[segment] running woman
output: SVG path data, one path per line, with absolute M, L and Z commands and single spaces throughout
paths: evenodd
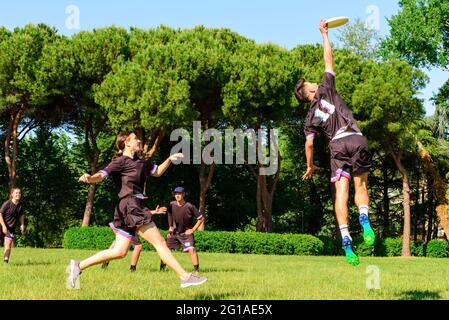
M 187 273 L 181 266 L 173 255 L 152 219 L 152 215 L 166 212 L 166 207 L 151 210 L 143 206 L 145 197 L 143 193 L 145 182 L 149 174 L 158 177 L 162 175 L 172 162 L 183 157 L 180 153 L 171 155 L 160 166 L 152 165 L 147 161 L 136 156 L 142 149 L 141 142 L 134 133 L 127 132 L 118 134 L 116 141 L 118 153 L 106 167 L 93 175 L 83 174 L 79 180 L 86 183 L 98 183 L 111 176 L 120 176 L 120 191 L 118 195 L 120 200 L 115 210 L 114 219 L 115 244 L 113 248 L 102 251 L 82 261 L 71 260 L 69 264 L 69 271 L 68 282 L 71 288 L 75 288 L 77 280 L 82 271 L 94 265 L 108 261 L 125 257 L 133 239 L 137 233 L 154 246 L 160 257 L 180 277 L 180 286 L 183 288 L 195 285 L 200 285 L 207 281 L 207 278 Z

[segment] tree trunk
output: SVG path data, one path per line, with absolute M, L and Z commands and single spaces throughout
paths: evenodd
M 88 227 L 90 223 L 90 219 L 92 214 L 93 209 L 94 199 L 96 188 L 96 184 L 90 184 L 88 189 L 88 193 L 87 198 L 85 209 L 82 223 L 82 227 Z
M 92 175 L 96 173 L 99 160 L 100 151 L 97 144 L 96 140 L 100 130 L 94 131 L 91 120 L 86 122 L 85 129 L 85 139 L 86 153 L 86 157 L 89 163 L 90 169 L 90 174 Z M 88 227 L 90 223 L 91 216 L 93 211 L 94 200 L 96 188 L 96 184 L 90 184 L 88 189 L 88 193 L 86 203 L 84 214 L 83 216 L 82 227 Z M 101 129 L 104 126 L 100 126 Z
M 209 166 L 209 170 L 206 174 L 206 164 L 201 160 L 200 168 L 199 173 L 200 191 L 199 200 L 199 211 L 203 214 L 205 214 L 206 206 L 206 200 L 207 192 L 209 188 L 214 174 L 215 168 L 215 163 L 213 163 Z M 205 222 L 203 222 L 203 223 L 199 228 L 200 231 L 204 230 L 205 226 Z
M 147 159 L 151 159 L 158 149 L 161 143 L 165 136 L 164 132 L 159 131 L 152 133 L 152 136 L 149 141 L 148 141 L 144 144 L 143 149 L 144 158 Z M 141 137 L 142 141 L 145 141 L 145 139 L 143 131 L 142 130 Z
M 403 200 L 404 218 L 403 235 L 402 256 L 407 257 L 411 256 L 410 243 L 410 230 L 411 226 L 410 203 L 410 190 L 408 174 L 405 168 L 401 162 L 402 154 L 401 150 L 397 155 L 393 152 L 391 153 L 396 165 L 402 176 L 403 184 Z
M 384 159 L 383 164 L 383 216 L 383 225 L 381 237 L 385 239 L 388 235 L 389 223 L 389 203 L 390 205 L 389 193 L 388 189 L 389 185 L 388 172 L 387 161 L 388 160 Z
M 82 223 L 82 227 L 88 227 L 90 223 L 90 219 L 93 211 L 94 200 L 96 188 L 96 184 L 90 184 L 88 189 L 88 193 L 87 198 L 84 214 Z M 94 160 L 90 163 L 91 171 L 91 175 L 95 174 L 99 159 L 99 151 L 96 145 L 95 143 Z
M 20 124 L 22 118 L 26 110 L 27 106 L 27 102 L 26 98 L 22 98 L 21 102 L 13 107 L 11 111 L 10 118 L 8 126 L 8 131 L 6 132 L 5 143 L 5 161 L 7 165 L 8 169 L 9 179 L 9 186 L 10 190 L 18 186 L 17 181 L 17 169 L 18 147 L 18 128 Z M 12 158 L 11 155 L 11 142 L 12 144 Z
M 420 204 L 419 206 L 420 190 L 420 172 L 418 167 L 416 183 L 415 202 L 413 218 L 413 238 L 415 242 L 417 241 L 418 225 L 418 219 Z
M 421 240 L 423 240 L 424 242 L 425 236 L 425 228 L 426 214 L 425 210 L 426 206 L 425 203 L 426 189 L 427 177 L 424 177 L 423 180 L 423 184 L 421 192 L 421 210 L 420 214 L 421 228 L 420 232 L 421 236 Z
M 429 186 L 428 190 L 429 194 L 428 217 L 428 220 L 427 229 L 425 241 L 426 243 L 432 240 L 433 219 L 434 213 L 434 199 L 433 188 L 431 188 L 432 183 L 433 185 L 433 180 L 430 176 L 428 180 Z
M 249 167 L 256 179 L 257 183 L 256 201 L 257 205 L 257 215 L 258 215 L 256 227 L 256 231 L 261 232 L 272 232 L 273 228 L 272 219 L 272 207 L 274 196 L 275 191 L 279 180 L 280 172 L 281 160 L 279 150 L 278 152 L 277 159 L 278 161 L 276 174 L 272 179 L 268 179 L 266 175 L 259 174 L 260 170 L 260 164 L 258 164 L 258 169 L 257 174 L 254 170 L 250 165 Z M 271 180 L 271 184 L 270 186 L 269 180 Z
M 427 173 L 429 173 L 432 177 L 433 182 L 432 189 L 435 196 L 436 204 L 436 211 L 442 226 L 446 235 L 449 235 L 449 202 L 446 196 L 447 191 L 448 187 L 445 181 L 441 176 L 437 167 L 433 162 L 428 152 L 424 146 L 420 141 L 416 141 L 418 146 L 421 159 L 423 161 L 424 167 Z
M 164 131 L 156 130 L 152 132 L 150 137 L 147 139 L 144 128 L 136 128 L 135 133 L 142 144 L 142 151 L 143 159 L 148 160 L 152 158 L 157 151 L 161 143 L 165 136 Z M 147 180 L 144 184 L 143 194 L 146 194 Z
M 258 175 L 257 183 L 258 209 L 258 217 L 256 227 L 256 231 L 261 232 L 272 232 L 272 202 L 273 198 L 268 190 L 267 180 L 266 176 L 262 175 Z
M 310 185 L 310 187 L 309 192 L 311 201 L 313 205 L 313 209 L 311 219 L 310 217 L 310 222 L 309 227 L 307 231 L 307 233 L 313 234 L 317 234 L 320 231 L 324 214 L 324 207 L 322 203 L 315 184 L 312 179 Z M 304 232 L 304 230 L 301 231 Z

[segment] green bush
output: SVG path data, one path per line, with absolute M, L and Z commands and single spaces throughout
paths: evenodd
M 207 252 L 215 252 L 220 253 L 233 252 L 234 248 L 233 239 L 233 232 L 218 232 L 202 231 L 195 233 L 195 246 L 198 251 Z
M 196 247 L 199 252 L 234 253 L 268 254 L 287 255 L 343 255 L 340 239 L 323 236 L 317 237 L 305 234 L 284 234 L 249 232 L 202 231 L 195 233 Z M 114 234 L 109 227 L 90 227 L 86 228 L 76 227 L 69 229 L 65 232 L 63 246 L 70 249 L 107 249 L 114 239 Z M 355 236 L 353 242 L 356 253 L 361 256 L 402 256 L 402 239 L 398 238 L 376 239 L 374 247 L 370 247 L 365 244 L 361 236 Z M 419 241 L 411 243 L 411 252 L 413 256 L 444 257 L 449 257 L 449 245 L 447 241 L 433 240 L 426 245 Z M 144 250 L 154 250 L 153 246 L 141 238 Z M 166 230 L 160 230 L 162 236 L 166 238 Z
M 110 228 L 104 227 L 74 227 L 69 229 L 64 233 L 63 246 L 65 248 L 88 249 L 101 249 L 99 250 L 107 249 L 111 244 L 114 239 L 114 234 Z
M 319 236 L 318 238 L 322 241 L 324 245 L 323 248 L 323 255 L 330 255 L 334 256 L 339 255 L 343 252 L 341 242 L 339 239 L 326 236 Z
M 425 257 L 426 255 L 424 245 L 425 244 L 421 241 L 412 241 L 411 246 L 411 254 L 414 256 L 421 257 Z
M 375 250 L 375 255 L 380 256 L 402 256 L 402 238 L 388 238 L 386 239 L 376 239 Z M 422 241 L 411 241 L 411 252 L 412 256 L 425 257 L 425 250 L 424 245 Z
M 375 254 L 376 242 L 380 242 L 381 240 L 376 237 L 376 241 L 374 245 L 375 246 L 368 246 L 364 241 L 362 236 L 357 236 L 353 238 L 354 249 L 356 253 L 360 256 L 374 256 Z
M 319 239 L 311 235 L 303 234 L 293 234 L 288 236 L 294 248 L 294 254 L 299 255 L 319 255 L 323 254 L 324 247 L 324 243 Z
M 447 241 L 443 240 L 432 240 L 427 243 L 427 257 L 442 258 L 444 258 L 449 257 L 449 246 Z
M 398 238 L 388 238 L 384 240 L 384 245 L 381 247 L 386 251 L 380 253 L 381 256 L 386 256 L 390 257 L 395 256 L 401 256 L 402 254 L 402 239 Z
M 201 252 L 234 253 L 270 254 L 287 255 L 319 255 L 324 253 L 324 245 L 321 240 L 311 235 L 297 234 L 281 234 L 249 232 L 237 232 L 204 231 L 195 233 L 196 249 Z M 109 247 L 115 236 L 109 227 L 90 227 L 88 228 L 71 228 L 66 231 L 64 237 L 64 248 L 73 249 L 105 249 Z M 155 250 L 152 246 L 145 241 L 142 241 L 144 250 Z M 167 232 L 161 230 L 161 234 L 165 237 Z

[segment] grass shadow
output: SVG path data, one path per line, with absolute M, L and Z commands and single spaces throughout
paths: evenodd
M 27 262 L 21 261 L 17 261 L 19 262 L 10 262 L 9 265 L 14 266 L 24 267 L 25 266 L 32 266 L 49 265 L 55 265 L 55 263 L 54 262 L 42 261 L 25 261 Z
M 206 273 L 221 272 L 242 272 L 246 271 L 244 269 L 232 268 L 215 268 L 211 267 L 213 268 L 200 268 L 200 274 Z M 151 268 L 146 269 L 142 268 L 140 269 L 143 270 L 151 272 L 162 273 L 171 271 L 171 269 L 167 267 L 164 271 L 160 271 L 159 269 Z M 192 272 L 194 271 L 188 268 L 185 270 L 188 272 Z
M 242 272 L 246 271 L 244 269 L 232 268 L 215 268 L 211 267 L 213 268 L 201 268 L 200 271 L 201 273 L 214 272 Z
M 207 293 L 203 292 L 205 293 L 198 293 L 194 295 L 193 300 L 224 300 L 232 294 L 228 293 Z
M 432 300 L 441 299 L 441 295 L 439 292 L 431 291 L 425 290 L 427 291 L 412 290 L 414 291 L 409 291 L 401 292 L 399 295 L 401 300 Z

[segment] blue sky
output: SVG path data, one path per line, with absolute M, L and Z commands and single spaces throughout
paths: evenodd
M 204 0 L 131 0 L 126 1 L 86 0 L 41 0 L 32 2 L 28 0 L 16 0 L 0 4 L 0 23 L 9 29 L 29 23 L 43 22 L 56 27 L 63 34 L 70 35 L 81 30 L 88 30 L 114 24 L 126 27 L 134 26 L 145 28 L 155 27 L 163 24 L 178 28 L 188 28 L 201 24 L 207 27 L 227 27 L 258 42 L 272 42 L 289 49 L 301 44 L 322 42 L 317 26 L 320 18 L 327 18 L 337 16 L 346 16 L 353 20 L 358 17 L 363 21 L 371 22 L 382 36 L 389 34 L 387 19 L 399 11 L 397 0 L 347 0 L 343 1 L 327 0 L 314 1 L 294 0 L 228 0 L 224 1 Z M 433 114 L 434 108 L 429 99 L 448 78 L 448 73 L 436 69 L 426 71 L 431 80 L 421 96 L 425 101 L 427 115 Z M 331 30 L 331 40 L 336 40 L 336 31 Z M 75 6 L 76 12 L 70 6 Z M 79 21 L 79 26 L 75 23 Z

